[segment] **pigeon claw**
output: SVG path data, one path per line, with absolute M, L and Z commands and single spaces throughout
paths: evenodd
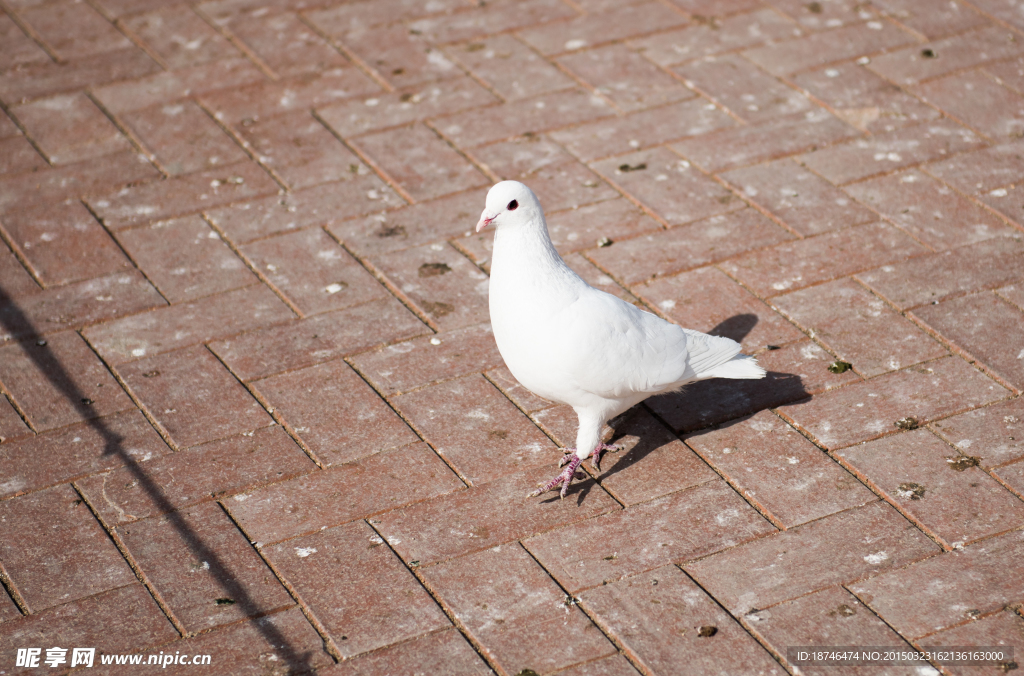
M 603 452 L 608 451 L 618 451 L 621 447 L 617 445 L 610 445 L 602 443 L 593 451 L 592 458 L 592 462 L 595 469 L 600 470 L 600 461 Z
M 602 456 L 605 451 L 611 451 L 615 452 L 620 450 L 622 446 L 616 445 L 610 445 L 602 443 L 591 454 L 593 465 L 596 469 L 600 470 L 600 461 Z M 568 463 L 575 454 L 575 448 L 567 448 L 563 450 L 564 455 L 557 466 L 562 467 Z
M 536 497 L 552 489 L 561 484 L 560 494 L 560 498 L 564 498 L 573 479 L 577 477 L 577 470 L 582 460 L 577 455 L 573 454 L 572 458 L 569 462 L 567 467 L 557 476 L 553 479 L 528 495 L 528 497 Z

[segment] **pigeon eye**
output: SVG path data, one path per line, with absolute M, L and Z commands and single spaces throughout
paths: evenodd
M 507 210 L 511 211 L 515 210 L 518 206 L 518 202 L 516 200 L 512 200 L 507 206 Z

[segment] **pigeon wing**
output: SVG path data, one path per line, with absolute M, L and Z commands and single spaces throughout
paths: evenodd
M 675 384 L 689 379 L 689 345 L 693 342 L 700 356 L 709 350 L 681 328 L 604 292 L 591 290 L 559 314 L 550 339 L 553 344 L 551 368 L 567 383 L 604 398 L 615 399 L 628 398 L 637 393 L 656 393 L 671 389 Z

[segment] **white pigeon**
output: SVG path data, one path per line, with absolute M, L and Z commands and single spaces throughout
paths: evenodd
M 740 354 L 740 345 L 733 340 L 684 329 L 605 292 L 592 288 L 565 263 L 551 242 L 540 203 L 530 188 L 516 181 L 503 181 L 493 186 L 487 194 L 486 206 L 476 227 L 477 233 L 489 225 L 495 226 L 489 294 L 490 319 L 498 349 L 510 371 L 521 384 L 540 397 L 571 406 L 578 416 L 579 424 L 575 449 L 565 449 L 568 466 L 555 478 L 531 494 L 532 498 L 561 484 L 560 496 L 564 498 L 581 462 L 590 455 L 598 469 L 602 451 L 615 448 L 601 443 L 600 434 L 605 422 L 651 396 L 676 390 L 688 383 L 709 378 L 759 379 L 766 374 L 753 357 Z

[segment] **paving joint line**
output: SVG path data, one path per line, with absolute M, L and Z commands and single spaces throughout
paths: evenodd
M 468 629 L 459 619 L 454 610 L 448 607 L 441 596 L 432 589 L 419 571 L 420 566 L 412 566 L 410 562 L 406 562 L 394 549 L 388 539 L 376 526 L 372 519 L 367 517 L 362 520 L 374 531 L 391 553 L 417 581 L 446 617 L 454 628 L 461 634 L 468 644 L 484 662 L 488 666 L 497 674 L 505 674 L 498 664 L 487 657 L 482 645 L 478 644 Z M 441 629 L 429 634 L 447 630 L 448 629 Z M 414 637 L 408 640 L 414 640 L 419 637 Z
M 666 220 L 608 176 L 594 169 L 591 164 L 617 157 L 633 154 L 636 150 L 586 162 L 573 153 L 566 145 L 550 137 L 550 132 L 560 130 L 549 130 L 542 133 L 546 141 L 556 146 L 578 161 L 598 178 L 614 190 L 619 193 L 619 197 L 615 197 L 593 203 L 598 204 L 620 198 L 632 203 L 646 215 L 660 225 L 663 231 L 672 229 Z M 643 150 L 653 151 L 658 148 L 667 147 L 663 142 Z M 592 120 L 596 122 L 609 119 L 605 117 Z M 561 213 L 570 210 L 566 208 L 552 213 Z M 566 129 L 580 128 L 578 126 L 571 126 Z M 639 233 L 634 237 L 640 237 L 645 233 Z
M 282 79 L 265 61 L 242 40 L 238 38 L 224 25 L 219 24 L 201 8 L 201 4 L 187 4 L 186 6 L 199 18 L 207 24 L 214 32 L 222 37 L 234 47 L 271 81 L 277 82 Z
M 83 197 L 79 201 L 95 220 L 99 224 L 138 273 L 167 305 L 161 307 L 172 307 L 172 302 L 140 266 L 133 256 L 129 253 L 115 233 Z M 158 308 L 148 308 L 136 314 L 141 314 L 158 309 Z M 152 226 L 153 222 L 138 225 L 139 228 Z M 134 315 L 126 314 L 122 318 Z M 82 326 L 79 332 L 87 328 Z
M 356 257 L 371 274 L 400 302 L 421 321 L 437 334 L 442 332 L 438 325 L 415 304 L 412 299 L 403 294 L 391 280 L 369 260 L 361 257 Z M 457 249 L 455 253 L 459 253 Z
M 928 35 L 914 28 L 910 25 L 899 20 L 899 18 L 895 13 L 887 11 L 883 8 L 873 8 L 879 10 L 879 18 L 886 19 L 891 23 L 895 24 L 902 30 L 917 38 L 919 43 L 923 44 L 932 41 Z M 942 40 L 946 35 L 937 37 Z M 912 16 L 908 11 L 908 18 Z
M 721 264 L 730 260 L 726 260 L 715 262 L 700 267 L 712 267 L 725 275 L 753 297 L 765 305 L 775 314 L 786 321 L 817 344 L 815 336 L 809 333 L 783 313 L 771 302 L 771 299 L 787 294 L 782 293 L 766 298 L 760 295 L 740 278 L 722 267 Z M 821 281 L 791 291 L 800 291 L 843 279 L 858 273 L 850 273 L 849 275 Z M 842 230 L 847 228 L 842 228 L 813 236 L 817 237 Z M 832 351 L 819 344 L 828 353 L 832 355 Z M 805 237 L 804 240 L 811 239 L 814 237 Z M 860 227 L 855 225 L 850 228 Z M 790 342 L 797 342 L 798 339 Z
M 123 122 L 103 104 L 101 100 L 97 98 L 91 88 L 85 88 L 84 94 L 110 121 L 128 140 L 137 153 L 145 157 L 162 175 L 164 179 L 173 177 L 156 155 L 148 150 L 140 137 L 135 133 L 133 129 Z M 84 195 L 80 200 L 85 202 Z
M 259 282 L 268 287 L 296 316 L 298 320 L 306 319 L 306 315 L 302 311 L 282 290 L 277 287 L 249 257 L 242 252 L 240 248 L 214 220 L 205 210 L 199 215 L 219 237 L 225 244 L 246 266 L 257 278 Z M 288 234 L 301 231 L 312 230 L 319 226 L 310 226 L 310 227 L 297 230 L 288 231 Z
M 12 9 L 7 0 L 0 0 L 0 11 L 4 12 L 17 26 L 27 36 L 51 59 L 51 63 L 68 63 L 59 56 L 59 54 L 42 37 L 33 27 L 22 19 L 19 14 Z
M 220 123 L 221 128 L 234 140 L 251 159 L 255 163 L 268 174 L 273 181 L 277 184 L 279 189 L 278 194 L 287 194 L 291 192 L 290 187 L 278 170 L 256 153 L 249 142 L 242 137 L 239 133 L 235 133 L 233 129 L 226 124 Z M 233 165 L 224 165 L 225 168 Z
M 30 608 L 4 567 L 2 562 L 0 562 L 0 589 L 5 590 L 23 617 L 31 614 Z
M 887 504 L 894 509 L 916 528 L 937 545 L 945 552 L 957 549 L 952 543 L 948 542 L 935 531 L 914 515 L 907 509 L 896 502 L 893 498 L 889 497 L 880 485 L 872 480 L 851 463 L 834 451 L 827 454 L 831 459 L 842 467 L 859 481 L 883 502 Z
M 479 374 L 492 385 L 511 403 L 525 416 L 531 420 L 553 443 L 561 449 L 553 433 L 549 433 L 542 425 L 534 420 L 531 413 L 525 409 L 511 397 L 507 391 L 490 375 L 490 371 L 501 366 L 479 372 Z M 551 406 L 534 411 L 533 413 L 537 413 L 549 410 L 558 406 L 557 402 L 551 402 Z
M 1 381 L 0 383 L 0 396 L 4 397 L 10 404 L 16 413 L 25 425 L 28 430 L 36 435 L 41 432 L 34 428 L 25 410 L 17 401 L 13 395 Z M 0 500 L 9 499 L 5 497 Z
M 724 259 L 706 264 L 700 267 L 714 267 L 722 272 L 756 298 L 770 307 L 778 314 L 789 320 L 774 307 L 771 300 L 793 293 L 821 286 L 868 272 L 877 269 L 881 266 L 859 268 L 841 275 L 817 281 L 798 288 L 791 288 L 782 290 L 769 296 L 763 296 L 746 284 L 742 279 L 721 266 L 732 259 Z M 859 223 L 806 237 L 802 240 L 793 240 L 796 242 L 813 240 L 830 236 L 843 231 L 848 231 L 872 225 L 874 223 Z M 909 261 L 935 254 L 937 252 L 925 251 L 921 253 L 905 257 L 887 264 L 892 265 Z M 738 254 L 735 258 L 740 258 L 744 254 Z M 772 248 L 776 244 L 765 248 Z
M 682 563 L 674 563 L 673 565 L 678 569 L 716 605 L 742 628 L 778 662 L 781 667 L 791 674 L 798 674 L 799 672 L 790 668 L 788 661 L 779 653 L 775 649 L 770 642 L 763 638 L 744 621 L 744 616 L 732 612 L 693 575 L 684 568 Z
M 937 249 L 932 245 L 887 214 L 883 213 L 867 202 L 862 202 L 857 200 L 851 195 L 841 188 L 837 187 L 837 189 L 842 191 L 855 203 L 873 212 L 877 217 L 877 222 L 881 222 L 890 226 L 901 232 L 928 251 L 922 254 L 916 255 L 906 259 L 907 260 L 928 255 L 935 253 L 939 253 L 945 250 Z M 850 277 L 867 271 L 862 270 L 845 276 Z M 870 225 L 870 223 L 864 223 L 848 227 L 856 227 L 864 225 Z M 844 227 L 827 232 L 834 232 L 845 229 Z
M 147 56 L 162 69 L 162 72 L 169 72 L 172 70 L 162 56 L 152 48 L 143 40 L 132 31 L 123 21 L 124 17 L 119 17 L 115 19 L 108 19 L 101 10 L 94 4 L 93 0 L 85 0 L 86 4 L 96 11 L 108 21 L 110 25 L 126 37 L 129 42 Z
M 576 49 L 556 51 L 546 55 L 541 56 L 560 69 L 565 69 L 557 62 L 560 58 L 588 51 L 606 48 L 617 45 L 621 45 L 632 51 L 629 41 L 644 39 L 686 28 L 686 23 L 674 26 L 644 31 L 626 36 L 588 43 L 583 47 Z M 515 31 L 528 30 L 553 24 L 557 22 L 563 22 L 568 23 L 580 18 L 599 16 L 607 14 L 615 10 L 609 10 L 594 12 L 588 12 L 580 16 L 553 20 L 546 23 L 534 24 L 512 30 Z M 689 19 L 691 15 L 670 2 L 662 0 L 651 0 L 650 4 L 657 4 L 681 16 L 685 19 Z M 596 89 L 586 81 L 580 80 L 588 89 Z M 580 79 L 568 70 L 564 71 L 575 79 Z M 561 0 L 567 4 L 572 5 L 572 0 Z
M 264 429 L 275 424 L 280 426 L 293 441 L 320 470 L 325 470 L 327 466 L 301 437 L 298 433 L 270 403 L 255 386 L 256 381 L 248 382 L 244 381 L 235 370 L 230 367 L 208 344 L 202 344 L 214 357 L 263 408 L 271 418 L 273 422 L 269 425 L 255 429 Z M 230 438 L 238 434 L 233 434 L 223 438 Z M 279 482 L 273 480 L 269 485 Z M 296 477 L 292 477 L 288 479 L 280 479 L 286 481 Z M 214 439 L 202 443 L 208 443 Z
M 997 372 L 984 361 L 980 359 L 967 349 L 960 346 L 952 339 L 946 337 L 934 329 L 924 320 L 914 314 L 914 310 L 928 306 L 918 306 L 907 311 L 906 318 L 946 348 L 954 357 L 958 357 L 969 364 L 975 369 L 1009 391 L 1014 398 L 1022 394 L 1023 390 L 1015 385 Z M 982 288 L 957 297 L 965 297 L 970 295 L 990 293 L 999 298 L 992 288 Z M 940 302 L 945 302 L 955 299 L 946 297 Z
M 806 326 L 793 317 L 784 309 L 775 304 L 768 301 L 763 301 L 779 315 L 788 321 L 796 328 L 807 336 L 811 342 L 819 347 L 828 355 L 838 360 L 843 360 L 844 356 L 838 349 L 831 346 L 821 339 L 818 331 L 811 326 Z M 860 377 L 860 382 L 865 382 L 872 379 L 909 368 L 925 362 L 917 362 L 913 364 L 905 365 L 899 368 L 889 370 L 869 377 L 856 364 L 850 364 L 850 367 L 856 375 Z M 853 278 L 841 277 L 814 286 L 822 286 L 826 284 Z M 824 391 L 829 391 L 854 384 L 857 380 L 850 383 L 841 384 Z M 781 294 L 772 298 L 773 300 L 787 294 Z M 805 289 L 800 289 L 793 293 L 799 293 Z M 869 288 L 867 292 L 872 293 Z
M 250 538 L 248 534 L 219 498 L 216 502 L 221 510 L 245 539 L 254 552 L 267 567 L 293 600 L 306 619 L 321 638 L 324 650 L 337 662 L 342 662 L 344 658 L 326 627 L 319 619 L 297 590 L 284 576 L 264 553 L 258 542 Z M 264 613 L 268 615 L 272 613 Z
M 342 360 L 370 387 L 392 412 L 408 426 L 419 439 L 423 443 L 429 447 L 434 453 L 467 488 L 477 485 L 461 472 L 453 462 L 448 459 L 404 413 L 395 406 L 390 397 L 386 396 L 359 367 L 346 357 Z
M 690 80 L 668 67 L 664 67 L 660 66 L 649 59 L 641 52 L 641 56 L 646 60 L 670 75 L 674 79 L 696 94 L 697 98 L 705 99 L 726 115 L 740 124 L 736 125 L 741 128 L 752 126 L 751 122 L 741 117 L 717 98 Z M 675 65 L 680 66 L 687 64 L 693 63 L 693 61 L 680 63 Z M 750 64 L 757 68 L 756 64 Z
M 654 211 L 643 202 L 635 197 L 620 184 L 612 178 L 603 173 L 592 170 L 596 175 L 607 183 L 610 187 L 619 192 L 622 197 L 637 207 L 645 214 L 661 226 L 662 231 L 667 231 L 673 228 L 664 217 Z M 664 146 L 656 146 L 649 149 L 652 150 Z
M 903 431 L 898 428 L 884 432 L 871 438 L 830 448 L 823 445 L 815 439 L 810 431 L 805 429 L 795 420 L 780 410 L 781 406 L 771 409 L 821 449 L 828 453 L 833 453 L 865 442 L 873 441 L 899 434 Z M 924 368 L 929 364 L 948 359 L 963 359 L 959 354 L 946 354 L 902 367 L 898 369 L 879 374 L 869 379 L 854 381 L 827 390 L 827 392 L 833 392 L 843 388 L 847 388 L 859 383 L 864 383 L 892 376 L 897 373 Z M 961 414 L 1014 400 L 1018 397 L 1011 391 L 1008 397 L 979 405 L 969 405 L 965 408 L 959 408 L 949 412 L 945 412 L 927 420 L 925 424 L 929 424 L 956 416 Z M 808 397 L 785 405 L 808 402 L 812 397 Z M 975 364 L 970 364 L 984 375 L 988 375 Z
M 979 470 L 989 475 L 995 481 L 1006 488 L 1013 495 L 1024 502 L 1024 493 L 1013 487 L 1004 480 L 997 474 L 998 470 L 1012 465 L 1020 461 L 1018 460 L 1012 460 L 997 466 L 988 466 L 976 465 Z M 963 458 L 969 458 L 971 457 L 949 440 L 930 423 L 924 425 L 931 434 L 935 436 L 950 449 L 956 455 Z M 1014 527 L 992 534 L 984 536 L 986 537 L 993 537 L 1013 531 L 1020 527 Z M 984 407 L 993 406 L 1006 402 L 1008 400 L 1003 400 Z
M 253 540 L 227 507 L 222 498 L 214 501 L 231 523 L 238 531 L 256 554 L 295 602 L 295 605 L 286 605 L 266 611 L 257 616 L 251 616 L 241 622 L 258 618 L 263 618 L 283 612 L 297 606 L 314 630 L 324 642 L 324 648 L 332 658 L 338 659 L 330 648 L 339 649 L 325 626 L 321 623 L 312 610 L 288 581 L 270 561 L 263 552 L 264 544 Z M 214 631 L 216 627 L 206 631 Z M 289 539 L 280 541 L 286 543 Z
M 251 146 L 234 127 L 230 125 L 217 113 L 202 101 L 202 93 L 195 97 L 186 99 L 193 101 L 197 107 L 205 113 L 213 122 L 224 133 L 255 163 L 266 172 L 279 187 L 279 194 L 289 192 L 289 187 L 282 177 L 274 170 L 260 159 Z M 216 168 L 227 168 L 242 161 L 217 166 Z M 198 172 L 189 172 L 181 176 L 188 176 Z M 235 90 L 245 86 L 236 87 Z M 244 119 L 242 122 L 244 127 Z
M 998 25 L 1017 34 L 1024 35 L 1024 32 L 1018 27 L 980 8 L 974 0 L 959 0 L 962 4 L 984 17 L 989 21 Z
M 885 47 L 868 52 L 860 52 L 858 57 L 846 57 L 816 64 L 812 66 L 778 74 L 772 74 L 774 78 L 789 77 L 806 73 L 851 61 L 855 58 L 859 60 L 865 58 L 871 59 L 899 51 L 915 45 L 926 44 L 917 41 L 916 43 L 905 43 L 889 47 Z M 863 26 L 872 21 L 885 20 L 898 31 L 904 32 L 901 25 L 892 21 L 888 21 L 888 17 L 884 16 L 875 17 L 834 27 L 828 27 L 823 30 L 812 30 L 795 37 L 773 43 L 774 44 L 789 44 L 818 35 L 825 35 L 858 26 Z M 910 33 L 908 37 L 916 39 L 916 33 Z
M 752 208 L 763 216 L 795 237 L 794 241 L 803 240 L 821 233 L 816 233 L 809 235 L 801 233 L 747 195 L 739 185 L 731 183 L 720 174 L 711 174 L 711 178 L 722 184 L 736 194 L 744 201 L 748 208 Z M 741 256 L 751 251 L 759 251 L 774 247 L 781 243 L 748 250 L 730 257 L 733 258 Z M 792 162 L 798 165 L 793 157 L 785 157 L 775 161 L 784 162 Z M 723 262 L 730 259 L 723 259 L 718 262 Z
M 502 180 L 498 174 L 490 169 L 490 167 L 481 161 L 479 161 L 467 151 L 457 145 L 436 126 L 433 118 L 428 118 L 422 121 L 422 124 L 432 131 L 434 134 L 460 156 L 481 172 L 487 178 L 493 182 L 498 182 Z
M 927 165 L 920 165 L 917 170 L 949 189 L 955 194 L 964 198 L 970 203 L 983 209 L 984 211 L 993 215 L 1021 234 L 1024 234 L 1024 223 L 1019 223 L 990 206 L 979 198 L 977 193 L 968 193 L 955 185 L 943 179 L 931 171 Z M 988 148 L 981 148 L 971 152 L 982 152 L 997 146 L 991 146 Z M 1018 181 L 1014 181 L 1004 185 L 1008 186 L 1015 185 Z
M 969 124 L 966 120 L 939 106 L 923 95 L 917 95 L 918 100 L 940 113 L 940 121 L 944 119 L 949 120 L 976 135 L 991 148 L 1000 144 L 998 138 L 984 132 L 979 128 Z M 979 147 L 974 149 L 957 151 L 941 158 L 943 160 L 967 152 L 979 151 Z M 866 179 L 857 179 L 847 184 L 861 182 Z M 914 164 L 915 168 L 930 161 Z M 917 83 L 914 87 L 920 88 L 924 83 Z M 981 67 L 969 70 L 978 70 L 984 72 Z M 952 74 L 947 74 L 942 77 L 956 76 Z M 935 78 L 930 81 L 935 81 L 943 78 Z M 1003 85 L 996 83 L 999 88 Z M 927 124 L 926 121 L 919 124 Z M 929 160 L 933 162 L 938 160 Z M 986 77 L 983 73 L 982 77 Z
M 593 626 L 599 630 L 624 659 L 639 672 L 645 676 L 654 676 L 652 672 L 648 671 L 636 656 L 621 641 L 615 633 L 598 621 L 599 616 L 592 610 L 585 607 L 585 602 L 576 595 L 569 593 L 565 587 L 521 540 L 514 541 L 538 567 L 547 575 L 549 579 L 559 590 L 563 595 L 564 603 L 575 607 L 590 621 Z M 566 670 L 582 663 L 561 667 Z M 604 658 L 594 658 L 591 662 Z M 590 518 L 598 518 L 599 515 Z
M 548 63 L 554 67 L 565 76 L 576 82 L 577 86 L 538 95 L 538 97 L 573 89 L 581 89 L 591 96 L 601 99 L 605 104 L 611 108 L 615 117 L 620 119 L 626 115 L 626 111 L 596 87 L 585 80 L 559 61 L 558 57 L 570 56 L 578 52 L 576 50 L 555 55 L 541 56 Z M 588 45 L 588 49 L 596 49 L 617 43 L 613 42 L 602 45 Z M 561 128 L 573 128 L 580 123 L 574 122 Z M 604 118 L 596 118 L 595 121 Z
M 22 266 L 30 277 L 37 285 L 40 291 L 46 291 L 49 287 L 44 286 L 35 268 L 7 231 L 1 219 L 0 221 L 0 241 L 7 245 L 11 252 Z M 0 391 L 4 387 L 0 383 Z
M 813 104 L 821 108 L 840 121 L 856 129 L 862 133 L 862 137 L 872 138 L 878 135 L 866 127 L 859 126 L 845 119 L 845 115 L 840 113 L 840 110 L 823 99 L 819 97 L 806 88 L 802 87 L 788 77 L 780 75 L 775 77 L 781 82 L 792 88 L 805 97 Z M 842 63 L 850 63 L 859 67 L 863 67 L 854 60 L 847 60 Z M 743 57 L 747 61 L 764 72 L 759 65 Z M 792 155 L 790 159 L 797 160 Z M 911 94 L 904 93 L 914 98 Z M 856 139 L 849 139 L 846 141 L 851 141 Z M 798 166 L 804 166 L 798 162 Z
M 1000 293 L 1001 288 L 996 288 L 994 291 L 999 298 L 1020 310 L 1024 313 L 1024 307 L 1007 297 Z
M 294 12 L 299 21 L 324 40 L 326 44 L 348 60 L 355 68 L 363 73 L 384 90 L 386 94 L 397 90 L 382 77 L 360 57 L 353 52 L 340 41 L 322 29 L 314 22 L 307 17 L 306 13 L 318 9 L 308 7 Z M 354 97 L 345 97 L 349 100 Z
M 108 524 L 86 495 L 80 488 L 77 480 L 70 483 L 81 501 L 85 504 L 132 571 L 138 581 L 142 584 L 171 624 L 181 637 L 187 637 L 189 634 L 184 624 L 175 614 L 154 584 L 149 579 L 117 531 L 115 526 Z
M 468 37 L 461 37 L 454 40 L 430 42 L 433 47 L 438 48 L 459 44 L 465 42 L 491 38 L 504 35 L 514 35 L 520 31 L 533 29 L 561 23 L 567 23 L 578 17 L 559 17 L 545 21 L 541 21 L 522 26 L 515 27 L 483 33 L 474 33 Z M 451 10 L 445 14 L 446 17 L 464 15 L 480 9 L 480 3 L 472 6 L 465 6 Z M 403 19 L 398 22 L 408 26 L 409 21 L 417 21 L 421 19 Z M 484 31 L 491 30 L 486 28 L 479 28 Z M 423 33 L 415 33 L 419 36 Z M 561 0 L 564 4 L 565 0 Z
M 472 69 L 460 60 L 457 56 L 453 56 L 460 43 L 451 43 L 443 47 L 438 46 L 434 48 L 441 51 L 449 60 L 454 62 L 458 68 L 462 70 L 464 75 L 490 93 L 503 105 L 513 101 L 504 96 L 494 87 L 480 76 Z M 529 48 L 529 45 L 525 45 L 514 33 L 510 37 L 515 41 Z M 475 43 L 471 40 L 465 45 L 468 46 Z
M 402 305 L 436 335 L 441 332 L 437 325 L 408 298 L 404 295 L 398 289 L 384 273 L 376 268 L 368 258 L 359 254 L 343 240 L 335 236 L 331 231 L 327 229 L 327 234 L 350 255 L 372 276 Z M 400 340 L 395 342 L 404 342 Z
M 2 100 L 0 100 L 0 114 L 5 114 L 17 128 L 21 132 L 21 136 L 33 147 L 46 164 L 46 168 L 58 168 L 51 160 L 49 156 L 43 149 L 22 122 L 11 109 L 12 107 Z M 22 174 L 32 173 L 31 169 L 17 173 Z M 4 178 L 11 175 L 19 175 L 17 174 L 7 174 Z
M 920 645 L 916 642 L 920 639 L 911 639 L 903 634 L 892 624 L 888 621 L 868 603 L 850 588 L 851 583 L 843 583 L 838 586 L 855 598 L 870 613 L 885 626 L 887 626 L 895 635 L 916 648 L 920 649 Z M 915 561 L 898 568 L 883 573 L 878 577 L 900 570 L 905 570 L 916 564 L 929 559 L 933 557 L 928 558 Z M 941 556 L 947 552 L 941 552 L 935 556 Z M 937 667 L 937 671 L 942 672 L 942 669 Z M 934 662 L 930 662 L 934 666 L 938 665 Z
M 923 101 L 920 97 L 909 90 L 910 87 L 917 87 L 949 77 L 972 71 L 986 68 L 991 64 L 1011 61 L 1019 58 L 1020 54 L 1014 56 L 992 59 L 971 65 L 959 67 L 934 75 L 910 82 L 897 82 L 888 78 L 882 73 L 870 67 L 870 63 L 865 65 L 871 72 L 884 81 L 896 87 L 901 91 Z M 973 26 L 959 33 L 953 33 L 937 38 L 924 41 L 913 45 L 909 44 L 898 47 L 887 53 L 892 53 L 912 47 L 922 47 L 944 41 L 967 36 L 985 30 L 988 26 Z M 942 112 L 944 116 L 948 115 L 946 111 L 929 103 L 928 105 Z M 1020 33 L 1018 29 L 1010 27 L 1013 32 Z
M 472 264 L 484 274 L 489 276 L 489 268 L 487 265 L 490 261 L 490 255 L 484 259 L 478 260 L 471 250 L 463 242 L 464 238 L 453 238 L 445 241 Z
M 400 197 L 407 202 L 407 206 L 419 203 L 414 197 L 374 160 L 355 143 L 344 139 L 328 124 L 324 121 L 314 108 L 312 115 L 324 126 L 347 148 L 352 152 L 391 189 Z M 406 127 L 412 128 L 414 126 L 423 123 L 416 121 L 393 127 L 395 129 Z
M 620 655 L 638 672 L 644 676 L 659 676 L 646 667 L 635 652 L 629 649 L 602 619 L 596 612 L 588 607 L 585 599 L 580 599 L 574 604 L 617 650 Z M 577 597 L 568 594 L 569 598 L 576 599 Z M 528 554 L 532 557 L 532 553 L 527 549 Z
M 747 208 L 751 208 L 784 230 L 795 236 L 796 241 L 807 239 L 808 235 L 801 233 L 747 195 L 741 186 L 730 182 L 719 173 L 712 173 L 707 175 L 714 181 L 722 185 L 745 204 Z M 779 243 L 753 249 L 749 249 L 721 261 L 745 255 L 753 251 L 759 251 L 768 249 L 778 245 Z M 777 160 L 781 162 L 792 162 L 798 164 L 792 156 Z M 738 209 L 721 215 L 736 213 Z
M 174 452 L 185 450 L 175 443 L 167 431 L 143 404 L 129 387 L 127 383 L 110 363 L 101 355 L 97 349 L 88 339 L 85 335 L 79 332 L 85 342 L 112 376 L 153 428 L 164 443 Z
M 408 502 L 396 504 L 348 518 L 325 527 L 313 526 L 311 530 L 296 531 L 283 537 L 266 541 L 257 541 L 250 538 L 250 542 L 257 544 L 262 548 L 273 546 L 301 538 L 315 535 L 325 529 L 332 529 L 359 521 L 372 519 L 415 506 L 466 488 L 461 486 L 436 495 L 420 498 L 416 498 Z M 257 493 L 296 480 L 310 478 L 314 479 L 323 472 L 339 471 L 343 466 L 357 463 L 374 455 L 395 452 L 423 443 L 418 440 L 404 445 L 390 448 L 348 462 L 328 466 L 322 470 L 314 469 L 303 474 L 299 474 L 258 485 L 250 485 L 234 493 L 226 493 L 212 500 L 222 503 L 222 507 L 227 508 L 226 499 L 250 492 Z
M 755 501 L 753 496 L 743 489 L 739 485 L 732 477 L 721 470 L 696 448 L 689 445 L 684 439 L 678 438 L 681 443 L 698 457 L 714 472 L 742 499 L 755 511 L 779 531 L 785 531 L 790 530 L 773 513 L 764 506 Z M 721 429 L 720 424 L 716 424 L 711 429 Z

